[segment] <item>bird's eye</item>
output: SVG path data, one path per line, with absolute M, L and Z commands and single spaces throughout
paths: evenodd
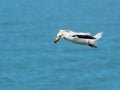
M 60 34 L 59 37 L 62 37 Z

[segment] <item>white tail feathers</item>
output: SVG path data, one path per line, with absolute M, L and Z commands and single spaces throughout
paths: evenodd
M 94 39 L 90 40 L 90 44 L 94 44 L 94 42 L 102 37 L 103 32 L 102 32 L 100 33 L 99 33 L 94 36 L 96 39 Z
M 94 36 L 96 39 L 97 40 L 101 38 L 103 33 L 102 31 L 101 33 L 99 33 Z

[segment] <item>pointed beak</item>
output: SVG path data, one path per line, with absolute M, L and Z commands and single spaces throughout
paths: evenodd
M 56 37 L 54 40 L 54 43 L 57 43 L 60 39 L 60 37 Z

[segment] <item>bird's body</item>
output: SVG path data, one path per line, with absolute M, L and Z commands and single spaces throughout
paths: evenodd
M 64 39 L 74 43 L 79 44 L 88 45 L 92 47 L 97 48 L 97 47 L 94 43 L 95 41 L 101 38 L 102 34 L 103 33 L 99 33 L 94 36 L 90 36 L 92 35 L 90 33 L 76 32 L 71 31 L 67 30 L 60 30 L 57 35 L 56 39 L 54 40 L 54 44 L 55 43 L 61 39 L 59 38 L 64 38 Z

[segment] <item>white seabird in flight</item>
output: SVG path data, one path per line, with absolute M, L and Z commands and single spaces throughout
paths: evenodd
M 54 41 L 54 43 L 57 43 L 61 38 L 65 38 L 64 39 L 77 44 L 88 45 L 93 48 L 97 48 L 97 47 L 94 42 L 99 39 L 101 38 L 103 33 L 102 32 L 95 35 L 96 36 L 91 36 L 91 34 L 89 33 L 78 32 L 74 32 L 69 30 L 60 30 L 57 35 Z

